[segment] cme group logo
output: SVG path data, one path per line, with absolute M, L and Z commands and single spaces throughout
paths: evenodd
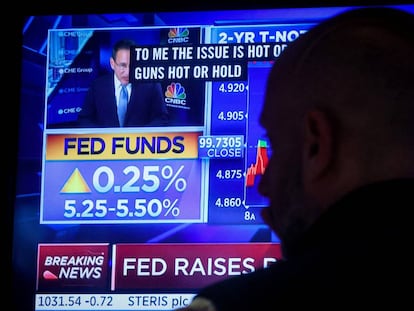
M 172 44 L 175 43 L 187 43 L 189 40 L 189 32 L 188 28 L 181 28 L 177 27 L 179 28 L 170 28 L 170 29 L 168 33 L 168 43 Z
M 188 109 L 190 108 L 186 106 L 186 97 L 185 88 L 179 83 L 175 83 L 173 82 L 167 86 L 165 93 L 165 101 L 168 106 L 179 108 Z
M 80 107 L 69 107 L 67 108 L 62 108 L 57 110 L 58 115 L 76 114 L 82 110 L 82 108 Z

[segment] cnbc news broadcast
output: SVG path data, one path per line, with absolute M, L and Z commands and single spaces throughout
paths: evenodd
M 269 142 L 258 120 L 264 98 L 267 76 L 274 62 L 288 45 L 317 23 L 350 8 L 342 6 L 327 7 L 209 10 L 171 12 L 55 14 L 26 16 L 23 23 L 19 130 L 12 258 L 13 278 L 17 285 L 15 303 L 24 305 L 19 310 L 67 310 L 172 310 L 188 305 L 199 288 L 231 276 L 249 273 L 260 267 L 266 267 L 281 259 L 279 240 L 261 219 L 260 210 L 268 205 L 266 199 L 259 194 L 258 187 L 270 155 Z M 117 99 L 121 102 L 123 87 L 113 76 L 117 72 L 129 81 L 126 91 L 129 101 L 123 127 L 116 106 Z M 116 60 L 113 51 L 119 42 L 133 42 L 126 51 L 130 58 Z M 414 5 L 398 5 L 403 9 L 414 12 Z

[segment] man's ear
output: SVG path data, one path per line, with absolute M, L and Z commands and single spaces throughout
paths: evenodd
M 312 110 L 306 113 L 304 122 L 305 130 L 303 158 L 305 173 L 309 180 L 316 180 L 326 173 L 332 163 L 334 154 L 333 137 L 333 123 L 326 112 L 319 110 Z
M 114 69 L 115 71 L 115 61 L 112 56 L 111 58 L 110 56 L 110 65 L 113 71 Z

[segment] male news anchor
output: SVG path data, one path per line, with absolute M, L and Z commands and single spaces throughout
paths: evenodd
M 136 45 L 134 41 L 127 39 L 122 39 L 113 46 L 110 63 L 113 73 L 99 77 L 93 81 L 87 93 L 81 110 L 78 116 L 77 127 L 129 127 L 152 126 L 163 126 L 168 125 L 168 112 L 164 100 L 162 88 L 159 83 L 147 82 L 131 83 L 129 79 L 130 53 L 130 48 Z M 122 98 L 125 98 L 125 107 L 122 113 Z

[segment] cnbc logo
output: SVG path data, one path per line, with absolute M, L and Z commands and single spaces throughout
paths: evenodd
M 185 88 L 179 83 L 175 83 L 173 82 L 167 86 L 165 93 L 165 101 L 167 105 L 177 107 L 184 108 L 188 108 L 184 106 L 186 106 L 186 97 Z
M 168 43 L 172 44 L 175 43 L 187 43 L 189 39 L 189 30 L 186 28 L 170 28 L 169 32 L 168 33 Z

